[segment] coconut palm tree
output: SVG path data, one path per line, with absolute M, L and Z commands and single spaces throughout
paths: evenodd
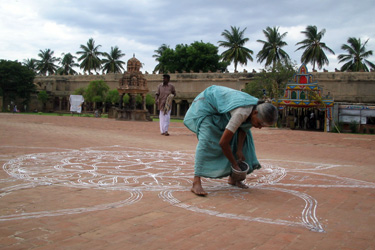
M 111 50 L 109 54 L 108 53 L 104 53 L 105 58 L 103 59 L 102 60 L 103 68 L 103 72 L 110 73 L 121 73 L 124 69 L 122 65 L 126 63 L 120 60 L 120 58 L 126 55 L 116 46 L 115 47 L 111 47 Z
M 37 61 L 37 68 L 40 74 L 46 75 L 47 73 L 50 75 L 55 73 L 58 66 L 54 64 L 60 60 L 52 55 L 55 53 L 49 49 L 43 50 L 45 51 L 40 50 L 40 53 L 37 55 L 41 58 L 39 59 L 41 60 Z
M 61 63 L 62 65 L 63 66 L 58 69 L 58 72 L 60 75 L 65 74 L 69 74 L 73 75 L 78 73 L 72 68 L 75 67 L 79 67 L 79 63 L 75 63 L 74 59 L 77 59 L 77 57 L 72 55 L 71 53 L 67 53 L 67 54 L 62 53 L 63 59 L 62 57 Z
M 303 45 L 295 50 L 305 49 L 301 57 L 301 62 L 306 64 L 310 62 L 313 66 L 313 70 L 315 70 L 315 63 L 320 70 L 324 64 L 329 64 L 329 61 L 327 57 L 324 52 L 324 50 L 329 52 L 335 54 L 333 50 L 327 47 L 325 43 L 321 42 L 321 40 L 324 35 L 326 30 L 322 29 L 319 33 L 317 30 L 317 26 L 307 26 L 305 31 L 300 32 L 306 35 L 306 39 L 302 41 L 297 43 L 296 45 Z
M 81 55 L 78 59 L 79 63 L 81 60 L 80 68 L 84 70 L 84 72 L 88 71 L 89 74 L 91 74 L 91 70 L 96 70 L 94 71 L 100 70 L 101 66 L 101 59 L 98 57 L 103 55 L 103 53 L 99 51 L 99 47 L 101 47 L 101 45 L 95 46 L 95 42 L 93 38 L 90 38 L 87 43 L 87 46 L 83 45 L 79 45 L 82 50 L 82 51 L 75 52 L 79 55 Z
M 340 63 L 346 63 L 341 67 L 341 71 L 345 71 L 349 70 L 354 71 L 364 71 L 368 72 L 369 70 L 367 66 L 368 65 L 375 69 L 375 64 L 367 60 L 368 57 L 373 55 L 373 50 L 366 50 L 366 46 L 368 39 L 363 44 L 360 38 L 349 37 L 347 41 L 349 43 L 341 45 L 341 49 L 347 51 L 349 54 L 340 54 L 338 57 Z
M 27 67 L 27 68 L 31 70 L 35 73 L 37 73 L 37 62 L 39 62 L 35 59 L 31 58 L 32 59 L 26 59 L 23 61 L 23 65 Z
M 278 30 L 280 27 L 267 27 L 263 32 L 267 39 L 266 41 L 260 40 L 256 40 L 264 45 L 263 46 L 262 50 L 257 54 L 258 62 L 261 63 L 266 60 L 265 66 L 268 66 L 272 64 L 272 68 L 275 68 L 277 62 L 290 60 L 289 55 L 281 48 L 288 44 L 282 40 L 287 36 L 287 32 L 280 34 Z
M 165 66 L 160 60 L 161 57 L 165 50 L 169 49 L 169 46 L 165 44 L 163 44 L 156 50 L 154 50 L 155 54 L 151 57 L 157 58 L 155 60 L 159 63 L 155 66 L 154 71 L 157 72 L 166 72 L 165 70 Z
M 231 26 L 231 31 L 225 30 L 221 34 L 225 40 L 218 42 L 221 47 L 228 48 L 221 55 L 222 60 L 228 62 L 234 62 L 234 68 L 237 73 L 237 67 L 238 63 L 242 65 L 247 65 L 247 60 L 253 61 L 252 55 L 253 51 L 245 47 L 244 48 L 245 43 L 249 41 L 249 38 L 244 37 L 244 33 L 246 28 L 241 31 L 240 32 L 240 28 L 235 27 Z

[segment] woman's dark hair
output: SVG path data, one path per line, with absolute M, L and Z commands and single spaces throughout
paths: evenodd
M 271 126 L 277 122 L 278 116 L 278 112 L 276 107 L 270 103 L 262 101 L 258 101 L 258 103 L 256 107 L 256 109 L 258 112 L 258 118 L 266 125 Z

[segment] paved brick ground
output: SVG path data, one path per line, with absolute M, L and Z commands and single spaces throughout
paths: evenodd
M 228 186 L 225 180 L 205 180 L 204 185 L 209 193 L 207 198 L 198 197 L 189 192 L 193 173 L 194 152 L 197 141 L 194 135 L 180 123 L 172 123 L 169 137 L 161 136 L 156 122 L 123 122 L 114 120 L 77 117 L 54 117 L 1 113 L 0 118 L 0 162 L 3 167 L 0 171 L 0 248 L 6 249 L 241 249 L 375 249 L 375 135 L 336 134 L 272 129 L 253 130 L 257 154 L 264 168 L 247 177 L 248 190 L 244 190 Z

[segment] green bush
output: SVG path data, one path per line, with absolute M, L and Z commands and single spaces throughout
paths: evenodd
M 374 134 L 375 130 L 374 128 L 369 128 L 369 132 L 370 134 Z
M 353 121 L 349 124 L 349 127 L 352 133 L 358 133 L 358 123 Z

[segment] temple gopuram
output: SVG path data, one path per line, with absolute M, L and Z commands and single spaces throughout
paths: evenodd
M 292 129 L 317 130 L 328 132 L 333 122 L 332 115 L 334 101 L 330 94 L 323 96 L 323 90 L 313 78 L 313 75 L 308 73 L 307 66 L 303 64 L 298 71 L 286 85 L 283 97 L 277 100 L 273 99 L 273 104 L 279 108 L 280 117 L 283 125 Z

